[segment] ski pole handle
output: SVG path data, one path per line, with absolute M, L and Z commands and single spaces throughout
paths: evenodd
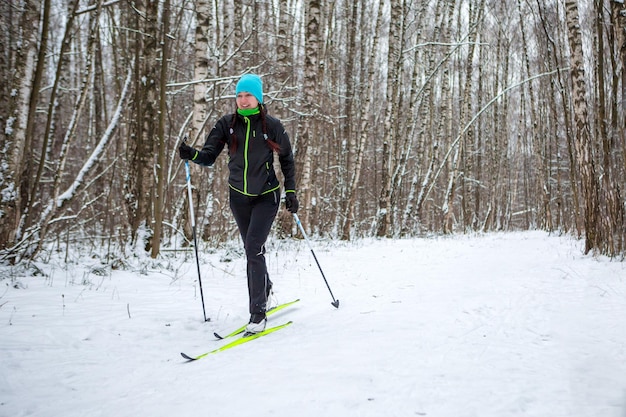
M 188 194 L 188 198 L 190 210 L 190 214 L 192 226 L 192 228 L 195 228 L 195 217 L 193 205 L 192 192 L 189 161 L 185 159 L 185 166 L 186 178 Z

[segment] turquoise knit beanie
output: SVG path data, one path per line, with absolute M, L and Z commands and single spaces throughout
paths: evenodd
M 261 79 L 258 75 L 254 74 L 246 74 L 241 77 L 236 86 L 235 94 L 237 95 L 241 92 L 247 92 L 253 95 L 259 102 L 261 105 L 263 102 L 263 84 Z

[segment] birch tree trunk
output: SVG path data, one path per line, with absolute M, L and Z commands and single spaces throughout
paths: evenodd
M 282 86 L 288 85 L 294 82 L 293 47 L 293 43 L 291 35 L 292 31 L 292 23 L 290 6 L 291 2 L 287 0 L 279 0 L 277 14 L 278 26 L 276 44 L 276 60 L 273 67 L 275 78 Z M 278 236 L 283 237 L 291 234 L 293 223 L 292 216 L 283 210 L 279 210 L 276 219 L 276 232 Z M 272 113 L 284 122 L 290 113 L 289 104 L 282 100 L 273 102 L 272 107 Z M 294 146 L 294 154 L 296 151 L 295 141 L 298 139 L 297 132 L 290 132 L 289 133 Z M 280 172 L 279 166 L 278 157 L 274 157 L 274 161 L 276 172 Z M 299 188 L 297 191 L 299 198 L 302 198 Z
M 402 24 L 404 20 L 403 15 L 404 4 L 403 0 L 391 0 L 391 12 L 389 24 L 389 47 L 387 55 L 388 69 L 386 88 L 386 103 L 383 140 L 382 144 L 381 189 L 379 196 L 379 202 L 376 217 L 376 237 L 386 237 L 390 234 L 391 213 L 392 173 L 396 166 L 394 158 L 395 151 L 394 147 L 398 130 L 396 125 L 399 104 L 399 80 L 402 64 L 402 55 L 403 29 Z
M 293 52 L 291 39 L 290 12 L 289 7 L 290 1 L 286 0 L 279 0 L 278 18 L 277 47 L 276 66 L 277 64 L 277 77 L 280 82 L 285 83 L 291 78 L 293 69 L 292 66 L 292 60 Z
M 190 142 L 188 144 L 197 148 L 203 145 L 204 130 L 209 117 L 207 97 L 208 91 L 208 83 L 201 80 L 208 80 L 211 69 L 209 57 L 211 48 L 210 39 L 212 17 L 211 10 L 211 2 L 207 0 L 196 0 L 195 5 L 195 18 L 196 24 L 194 38 L 194 66 L 193 105 L 189 135 Z M 192 190 L 192 201 L 187 200 L 187 194 L 183 193 L 184 199 L 183 230 L 188 242 L 192 241 L 192 221 L 188 217 L 190 212 L 188 204 L 194 204 L 194 213 L 198 213 L 199 197 L 198 187 L 194 186 Z M 209 181 L 206 188 L 206 200 L 209 208 L 214 198 L 213 191 L 213 181 Z M 203 169 L 195 164 L 190 164 L 191 178 L 199 178 Z M 207 222 L 201 227 L 202 231 L 200 235 L 203 239 L 211 235 L 210 226 L 213 222 Z M 208 174 L 213 177 L 213 169 Z
M 618 115 L 612 111 L 607 98 L 612 97 L 611 103 L 617 103 L 617 89 L 611 85 L 619 80 L 604 76 L 615 72 L 607 70 L 605 63 L 614 68 L 615 56 L 614 49 L 611 44 L 608 55 L 605 43 L 605 13 L 603 0 L 595 0 L 595 6 L 597 19 L 596 23 L 597 57 L 596 77 L 597 81 L 596 86 L 598 101 L 598 110 L 596 114 L 596 126 L 597 136 L 601 139 L 602 159 L 601 163 L 602 173 L 601 178 L 602 184 L 601 191 L 604 204 L 600 204 L 602 228 L 606 231 L 602 240 L 603 244 L 603 253 L 614 256 L 623 250 L 626 237 L 626 230 L 624 226 L 624 209 L 618 179 L 624 177 L 619 175 L 621 170 L 613 155 L 614 143 L 618 135 L 615 129 L 609 130 L 609 125 L 616 126 L 611 120 Z M 609 41 L 611 41 L 609 30 Z
M 202 131 L 206 121 L 207 113 L 207 103 L 206 99 L 207 89 L 207 84 L 199 81 L 208 79 L 209 73 L 209 40 L 208 35 L 210 28 L 211 13 L 209 0 L 195 0 L 196 16 L 195 41 L 194 47 L 195 55 L 194 73 L 193 98 L 193 114 L 190 132 L 190 145 L 203 143 L 201 139 Z
M 571 74 L 574 120 L 576 160 L 580 174 L 582 195 L 584 202 L 585 253 L 601 246 L 600 238 L 601 234 L 599 229 L 598 218 L 599 207 L 598 184 L 591 142 L 591 133 L 589 125 L 588 107 L 586 99 L 586 86 L 582 38 L 577 0 L 566 0 L 565 5 L 570 53 Z
M 29 116 L 27 121 L 25 137 L 25 146 L 26 152 L 23 167 L 22 182 L 23 193 L 26 197 L 24 215 L 24 220 L 17 234 L 21 234 L 21 229 L 30 227 L 30 218 L 33 206 L 33 200 L 34 190 L 40 185 L 32 179 L 32 166 L 34 165 L 30 162 L 36 160 L 33 150 L 34 144 L 33 138 L 35 127 L 37 123 L 36 114 L 45 67 L 46 59 L 48 52 L 48 35 L 50 23 L 50 0 L 44 0 L 42 3 L 43 11 L 38 54 L 31 92 L 29 102 Z M 44 160 L 44 153 L 41 154 L 40 161 Z
M 349 200 L 350 188 L 347 184 L 351 182 L 351 178 L 359 175 L 354 170 L 356 164 L 357 138 L 353 133 L 352 123 L 341 122 L 339 130 L 341 149 L 339 160 L 338 187 L 341 194 L 339 208 L 341 213 L 337 218 L 337 223 L 345 225 L 341 228 L 343 231 L 341 239 L 349 240 L 349 227 L 346 231 L 346 223 L 351 225 L 351 219 L 347 218 L 350 202 Z M 357 95 L 356 88 L 356 79 L 358 75 L 354 69 L 357 56 L 356 31 L 352 30 L 347 32 L 347 41 L 345 57 L 345 92 L 346 98 L 343 102 L 343 107 L 342 112 L 345 116 L 346 120 L 352 120 L 354 113 L 359 106 L 360 99 Z M 358 1 L 351 4 L 344 4 L 344 14 L 346 15 L 349 27 L 356 27 L 358 20 Z
M 615 33 L 615 44 L 614 46 L 617 57 L 617 61 L 613 73 L 615 80 L 614 85 L 616 90 L 621 89 L 615 93 L 615 114 L 613 118 L 614 127 L 618 133 L 619 140 L 622 144 L 626 144 L 626 6 L 623 2 L 611 1 L 612 19 L 612 26 Z M 622 160 L 621 169 L 623 174 L 626 173 L 626 146 L 622 146 Z
M 155 170 L 156 174 L 156 192 L 154 198 L 154 236 L 151 251 L 151 257 L 156 258 L 160 251 L 161 241 L 163 233 L 163 215 L 165 196 L 165 185 L 167 180 L 165 174 L 166 130 L 167 104 L 166 91 L 168 70 L 169 52 L 169 35 L 170 0 L 164 0 L 161 16 L 160 47 L 161 55 L 159 81 L 159 103 L 158 122 L 156 162 Z
M 24 177 L 30 175 L 28 171 L 24 172 L 24 167 L 31 166 L 32 161 L 28 160 L 31 151 L 26 148 L 27 139 L 26 135 L 28 121 L 31 116 L 29 112 L 35 72 L 36 59 L 38 50 L 38 33 L 40 14 L 40 2 L 36 0 L 23 0 L 20 14 L 13 19 L 19 23 L 19 29 L 9 45 L 11 72 L 12 77 L 5 81 L 11 90 L 0 105 L 0 120 L 2 124 L 0 130 L 0 147 L 3 151 L 0 155 L 0 189 L 2 193 L 0 200 L 0 250 L 10 248 L 20 237 L 17 233 L 21 223 L 25 205 L 28 201 L 28 182 Z
M 611 47 L 614 57 L 612 72 L 613 86 L 613 94 L 614 99 L 612 104 L 611 128 L 615 133 L 617 141 L 626 144 L 626 47 L 626 6 L 623 2 L 611 1 Z M 621 153 L 622 159 L 622 163 L 620 168 L 622 173 L 626 173 L 626 146 L 624 146 Z
M 305 14 L 306 27 L 305 48 L 304 84 L 303 86 L 304 105 L 302 110 L 304 114 L 300 120 L 297 135 L 295 160 L 296 164 L 297 185 L 301 207 L 306 209 L 299 215 L 305 226 L 309 224 L 308 209 L 312 203 L 311 180 L 311 158 L 309 146 L 314 140 L 315 135 L 314 120 L 317 113 L 315 106 L 316 89 L 318 85 L 318 60 L 320 36 L 320 0 L 307 0 Z
M 157 25 L 158 13 L 158 0 L 138 0 L 135 4 L 137 11 L 134 24 L 136 31 L 134 35 L 135 84 L 132 105 L 132 112 L 134 116 L 130 126 L 130 139 L 128 145 L 127 160 L 129 173 L 127 177 L 127 204 L 132 243 L 139 243 L 143 245 L 143 250 L 150 252 L 153 222 L 152 199 L 154 190 L 153 171 L 155 148 L 154 142 L 157 132 L 158 93 L 157 91 L 158 79 L 156 51 L 159 37 Z M 143 228 L 143 242 L 136 242 L 140 228 Z

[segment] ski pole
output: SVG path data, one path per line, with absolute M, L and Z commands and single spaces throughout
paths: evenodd
M 300 220 L 296 213 L 292 213 L 295 221 L 308 245 L 313 256 L 324 280 L 327 287 L 333 300 L 332 304 L 335 308 L 339 308 L 339 300 L 336 300 L 334 296 L 327 280 L 317 258 L 309 240 L 302 225 Z
M 195 253 L 199 285 L 201 297 L 204 319 L 205 322 L 210 320 L 206 316 L 205 304 L 204 301 L 200 269 L 197 245 L 197 240 L 195 218 L 193 206 L 192 192 L 191 185 L 189 162 L 188 160 L 185 160 L 185 166 L 188 196 L 190 212 L 190 215 L 192 226 L 193 237 Z

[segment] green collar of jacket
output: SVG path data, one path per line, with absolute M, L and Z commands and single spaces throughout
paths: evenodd
M 261 113 L 260 112 L 259 107 L 252 109 L 237 109 L 237 113 L 242 116 L 247 117 Z

